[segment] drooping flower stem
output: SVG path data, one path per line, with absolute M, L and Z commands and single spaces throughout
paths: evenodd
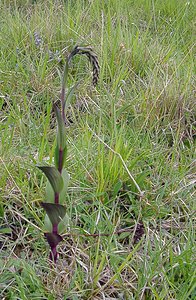
M 67 124 L 68 123 L 66 119 L 65 109 L 66 101 L 66 90 L 68 75 L 69 68 L 69 64 L 71 60 L 74 56 L 78 54 L 85 55 L 87 56 L 89 60 L 92 65 L 93 69 L 93 76 L 92 83 L 93 81 L 93 86 L 96 86 L 97 83 L 99 78 L 99 73 L 100 69 L 98 61 L 97 56 L 93 51 L 91 47 L 82 47 L 76 46 L 73 50 L 69 55 L 66 61 L 62 80 L 61 97 L 61 113 L 65 124 Z

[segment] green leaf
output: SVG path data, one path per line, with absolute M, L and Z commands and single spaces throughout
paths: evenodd
M 4 216 L 4 208 L 2 203 L 0 203 L 0 217 L 3 218 Z
M 58 144 L 55 149 L 54 160 L 55 165 L 58 170 L 59 164 L 59 149 Z M 64 166 L 67 155 L 67 146 L 65 146 L 65 148 L 61 151 L 63 151 L 62 166 Z
M 43 234 L 45 235 L 45 236 L 51 248 L 51 249 L 57 246 L 63 239 L 59 234 L 56 234 L 48 232 Z
M 64 217 L 60 222 L 58 225 L 58 233 L 61 234 L 66 231 L 70 224 L 70 218 L 68 214 L 66 213 Z M 51 222 L 47 214 L 45 216 L 43 231 L 48 232 L 52 232 L 53 227 Z
M 62 193 L 63 191 L 65 195 L 66 191 L 67 193 L 69 183 L 70 177 L 69 173 L 64 169 L 62 172 L 63 183 L 64 185 Z
M 0 228 L 0 233 L 3 234 L 8 234 L 12 233 L 12 232 L 11 228 L 7 227 L 3 228 Z
M 79 85 L 81 81 L 81 80 L 78 82 L 73 86 L 69 89 L 66 99 L 65 107 L 65 111 L 67 111 L 68 106 L 69 106 L 74 93 L 76 89 Z
M 49 181 L 55 193 L 59 193 L 63 188 L 63 179 L 60 173 L 55 167 L 45 166 L 38 166 L 39 169 L 45 174 Z
M 63 188 L 61 192 L 59 194 L 59 203 L 61 204 L 65 204 L 65 197 L 67 192 L 70 176 L 66 170 L 67 169 L 63 169 L 62 173 L 63 183 Z M 47 182 L 46 187 L 46 201 L 50 203 L 54 203 L 54 192 L 52 187 L 50 183 L 51 182 Z
M 50 203 L 54 203 L 54 191 L 49 181 L 47 181 L 46 186 L 46 195 L 45 197 L 47 202 Z
M 145 187 L 145 181 L 148 175 L 149 176 L 150 175 L 150 171 L 148 170 L 142 172 L 137 176 L 136 180 L 139 185 L 141 185 L 142 188 Z
M 113 196 L 116 197 L 122 187 L 122 181 L 120 180 L 114 185 L 113 192 Z
M 53 228 L 52 224 L 47 214 L 45 216 L 44 222 L 44 226 L 43 230 L 48 232 L 52 232 L 52 228 Z
M 63 206 L 59 204 L 51 203 L 46 203 L 42 202 L 41 204 L 42 206 L 45 210 L 52 224 L 52 225 L 59 224 L 59 223 L 64 217 L 66 212 L 66 208 Z
M 54 105 L 54 110 L 57 118 L 58 126 L 57 139 L 57 143 L 58 149 L 62 149 L 61 150 L 65 149 L 66 145 L 66 130 L 64 121 L 60 111 L 56 105 Z
M 119 239 L 120 240 L 122 241 L 126 238 L 130 236 L 130 232 L 124 232 L 120 234 Z
M 49 181 L 46 183 L 46 195 L 45 197 L 47 202 L 50 203 L 54 203 L 54 191 Z
M 64 217 L 58 225 L 58 231 L 60 234 L 64 232 L 68 227 L 70 223 L 70 218 L 68 214 L 64 214 L 66 215 Z

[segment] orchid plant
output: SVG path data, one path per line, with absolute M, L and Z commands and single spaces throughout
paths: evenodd
M 55 103 L 53 106 L 57 121 L 57 136 L 54 157 L 54 166 L 37 166 L 45 175 L 48 179 L 46 187 L 46 201 L 41 203 L 41 205 L 44 209 L 46 213 L 45 218 L 45 236 L 50 247 L 50 260 L 56 263 L 58 257 L 57 246 L 63 239 L 61 234 L 65 229 L 64 220 L 66 212 L 66 208 L 65 197 L 69 182 L 69 175 L 67 171 L 64 167 L 67 156 L 66 128 L 65 124 L 67 123 L 66 116 L 66 111 L 71 99 L 71 97 L 77 85 L 71 88 L 66 93 L 69 67 L 70 62 L 73 57 L 78 54 L 86 55 L 89 59 L 93 67 L 93 85 L 97 85 L 99 74 L 99 66 L 97 57 L 90 47 L 80 47 L 76 46 L 67 58 L 62 78 L 61 99 L 61 105 L 60 110 Z

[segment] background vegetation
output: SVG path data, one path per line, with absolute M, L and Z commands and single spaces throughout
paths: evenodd
M 195 127 L 194 94 L 195 90 L 194 65 L 195 8 L 194 1 L 176 0 L 134 0 L 16 1 L 2 0 L 0 6 L 0 119 L 1 123 L 0 170 L 0 223 L 0 290 L 1 299 L 92 299 L 196 299 L 196 289 L 194 256 L 195 252 L 194 193 L 194 149 Z M 85 57 L 75 57 L 71 66 L 69 85 L 81 81 L 69 108 L 69 123 L 67 127 L 68 155 L 67 169 L 71 177 L 67 196 L 67 230 L 59 249 L 60 255 L 57 267 L 50 271 L 48 260 L 48 246 L 44 239 L 43 230 L 44 211 L 39 204 L 44 198 L 46 179 L 35 167 L 36 163 L 44 161 L 52 163 L 56 126 L 52 105 L 53 101 L 58 101 L 60 93 L 60 75 L 63 69 L 64 59 L 77 44 L 92 46 L 98 56 L 100 65 L 100 77 L 98 87 L 92 88 L 91 67 Z M 134 182 L 133 177 L 139 186 L 140 192 Z

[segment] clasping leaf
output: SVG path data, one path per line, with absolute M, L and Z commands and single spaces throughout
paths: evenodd
M 46 203 L 42 202 L 41 204 L 42 206 L 45 210 L 52 224 L 53 225 L 57 225 L 64 217 L 66 212 L 66 208 L 63 205 L 51 203 Z
M 55 193 L 60 193 L 60 192 L 63 188 L 63 179 L 60 173 L 55 167 L 47 166 L 37 166 L 46 176 L 48 179 Z

